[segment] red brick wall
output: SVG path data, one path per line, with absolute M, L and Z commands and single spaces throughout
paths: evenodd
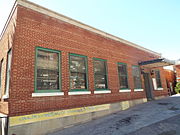
M 168 84 L 168 88 L 170 88 L 169 82 L 170 84 L 171 82 L 174 88 L 176 80 L 175 72 L 171 70 L 166 70 L 168 69 L 165 70 L 164 68 L 165 77 Z
M 124 100 L 128 100 L 146 97 L 145 92 L 134 92 L 133 90 L 132 65 L 137 65 L 139 61 L 147 60 L 159 57 L 152 54 L 129 46 L 124 44 L 104 37 L 94 33 L 56 19 L 22 7 L 18 7 L 18 11 L 17 26 L 14 44 L 13 65 L 11 80 L 10 96 L 9 100 L 10 116 L 56 110 L 67 108 L 69 108 L 99 104 L 115 102 Z M 35 52 L 35 47 L 37 46 L 58 50 L 60 50 L 62 54 L 62 89 L 65 93 L 65 96 L 45 97 L 32 97 L 32 93 L 34 92 L 34 74 Z M 100 94 L 78 95 L 68 96 L 69 84 L 69 65 L 68 59 L 69 53 L 75 53 L 87 56 L 88 58 L 88 69 L 89 85 L 89 89 L 93 94 L 94 88 L 94 83 L 93 64 L 92 57 L 107 59 L 108 73 L 109 89 L 113 92 L 110 94 Z M 122 62 L 127 63 L 128 66 L 129 82 L 130 87 L 133 91 L 129 93 L 119 93 L 119 89 L 117 67 L 117 62 Z M 164 91 L 158 91 L 156 95 L 164 95 L 167 93 L 165 89 Z M 165 86 L 163 81 L 164 88 Z
M 164 69 L 165 76 L 167 81 L 170 82 L 175 82 L 175 72 L 171 70 Z

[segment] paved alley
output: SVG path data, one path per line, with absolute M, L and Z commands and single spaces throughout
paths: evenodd
M 91 121 L 83 124 L 70 127 L 66 128 L 54 133 L 48 135 L 180 135 L 180 130 L 178 127 L 180 124 L 180 96 L 176 95 L 176 96 L 164 98 L 165 99 L 151 101 L 143 104 L 138 105 L 127 110 L 118 112 L 108 116 Z

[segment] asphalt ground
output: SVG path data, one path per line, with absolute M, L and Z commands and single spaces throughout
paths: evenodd
M 167 97 L 163 99 L 151 101 L 146 103 L 135 106 L 127 110 L 118 112 L 101 118 L 99 118 L 83 124 L 77 125 L 67 128 L 61 130 L 54 133 L 48 134 L 51 135 L 180 135 L 180 95 L 175 95 L 177 96 Z

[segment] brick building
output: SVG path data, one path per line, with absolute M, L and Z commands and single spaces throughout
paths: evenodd
M 9 134 L 16 134 L 20 135 L 31 134 L 43 134 L 54 131 L 63 127 L 77 123 L 87 121 L 97 117 L 105 115 L 121 110 L 125 109 L 139 103 L 169 95 L 168 94 L 165 77 L 162 66 L 171 64 L 166 59 L 160 59 L 160 54 L 125 40 L 109 34 L 47 9 L 25 0 L 18 0 L 15 4 L 0 37 L 0 73 L 1 77 L 0 82 L 1 97 L 0 108 L 1 116 L 9 117 L 3 119 L 2 124 L 7 124 Z
M 175 66 L 176 76 L 176 82 L 179 82 L 180 80 L 180 60 L 177 60 L 175 65 L 174 68 Z
M 180 80 L 180 65 L 176 65 L 176 81 L 179 82 Z
M 169 95 L 175 94 L 175 88 L 174 90 L 176 83 L 176 74 L 174 70 L 166 69 L 164 69 L 164 72 L 166 80 L 167 86 L 169 93 Z

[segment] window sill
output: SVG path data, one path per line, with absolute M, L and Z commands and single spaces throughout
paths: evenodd
M 2 113 L 0 113 L 0 117 L 7 117 L 7 115 Z
M 156 88 L 158 89 L 154 89 L 157 90 L 163 90 L 163 88 Z
M 38 97 L 51 96 L 60 96 L 64 95 L 64 92 L 55 92 L 51 93 L 32 93 L 32 97 Z
M 74 92 L 68 92 L 68 95 L 78 95 L 91 94 L 91 91 L 78 91 Z
M 142 91 L 144 90 L 142 89 L 134 89 L 135 92 Z
M 94 94 L 98 94 L 107 93 L 111 93 L 111 91 L 109 90 L 98 90 L 94 91 Z
M 120 90 L 118 91 L 120 92 L 131 92 L 131 89 L 122 89 Z
M 4 94 L 2 98 L 4 99 L 8 99 L 9 97 L 10 96 L 6 94 L 5 96 Z

